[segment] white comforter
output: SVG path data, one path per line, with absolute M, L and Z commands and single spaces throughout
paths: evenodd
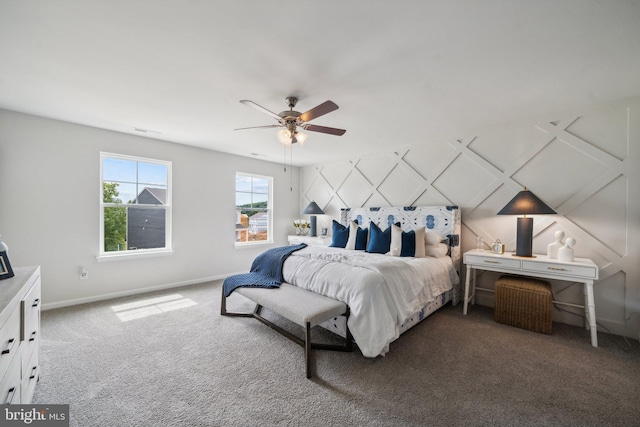
M 435 258 L 403 258 L 335 248 L 309 246 L 290 255 L 284 263 L 283 272 L 285 281 L 300 287 L 347 303 L 350 308 L 349 328 L 364 357 L 374 357 L 385 354 L 388 350 L 389 344 L 400 336 L 399 327 L 407 317 L 442 293 L 450 289 L 459 283 L 458 276 L 449 257 Z

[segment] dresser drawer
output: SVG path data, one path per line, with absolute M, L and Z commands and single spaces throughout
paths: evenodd
M 23 368 L 21 388 L 21 404 L 30 404 L 35 390 L 35 387 L 38 381 L 40 372 L 39 359 L 39 354 L 36 350 L 31 356 L 28 362 L 24 364 Z
M 21 357 L 14 357 L 12 362 L 9 367 L 5 376 L 0 383 L 0 404 L 21 404 Z
M 15 308 L 7 320 L 1 328 L 0 333 L 0 379 L 3 377 L 9 366 L 17 353 L 20 346 L 20 334 L 21 330 L 20 325 L 20 310 Z
M 464 263 L 467 264 L 481 265 L 489 270 L 491 266 L 511 269 L 518 270 L 521 268 L 521 259 L 511 258 L 486 256 L 478 255 L 465 255 L 464 259 Z
M 37 278 L 34 284 L 24 297 L 21 303 L 23 316 L 23 336 L 20 338 L 24 341 L 32 340 L 39 335 L 40 314 L 41 298 L 41 294 L 40 277 Z
M 537 272 L 563 276 L 570 276 L 574 278 L 597 279 L 598 268 L 594 264 L 593 266 L 587 265 L 581 265 L 578 263 L 573 263 L 569 264 L 550 262 L 533 262 L 524 260 L 523 263 L 523 271 Z

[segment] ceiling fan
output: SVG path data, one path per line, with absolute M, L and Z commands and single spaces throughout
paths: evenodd
M 324 133 L 332 135 L 340 136 L 344 134 L 347 130 L 316 125 L 307 122 L 338 109 L 338 105 L 331 101 L 327 101 L 303 113 L 293 110 L 299 100 L 295 97 L 291 96 L 285 99 L 288 105 L 289 109 L 281 112 L 277 114 L 249 100 L 240 100 L 241 103 L 268 115 L 277 120 L 278 124 L 262 126 L 258 126 L 235 129 L 240 130 L 264 128 L 283 128 L 278 133 L 278 139 L 285 144 L 293 144 L 299 142 L 303 144 L 307 137 L 307 135 L 297 129 L 301 128 L 308 131 Z

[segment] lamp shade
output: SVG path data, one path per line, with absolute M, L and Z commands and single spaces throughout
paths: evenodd
M 324 214 L 323 210 L 317 205 L 315 201 L 313 201 L 304 209 L 303 214 L 320 215 Z
M 525 188 L 525 189 L 521 191 L 506 205 L 498 212 L 498 215 L 516 215 L 539 214 L 556 214 L 556 212 L 531 192 Z
M 526 216 L 517 219 L 516 251 L 515 256 L 532 257 L 533 225 L 533 218 L 527 218 L 526 215 L 531 214 L 557 214 L 554 210 L 547 205 L 531 192 L 524 188 L 524 190 L 519 192 L 503 209 L 498 212 L 498 215 L 522 215 Z

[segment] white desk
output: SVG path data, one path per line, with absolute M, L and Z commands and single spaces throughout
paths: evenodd
M 598 279 L 599 270 L 597 266 L 591 259 L 581 258 L 575 258 L 573 262 L 567 262 L 550 259 L 545 255 L 535 255 L 535 257 L 518 257 L 509 252 L 504 254 L 497 254 L 487 251 L 471 250 L 463 254 L 463 261 L 466 266 L 466 273 L 463 314 L 467 315 L 468 302 L 475 303 L 475 270 L 482 270 L 541 278 L 574 282 L 583 284 L 585 303 L 584 307 L 585 313 L 585 327 L 591 331 L 591 344 L 597 348 L 597 331 L 593 287 L 594 281 Z

